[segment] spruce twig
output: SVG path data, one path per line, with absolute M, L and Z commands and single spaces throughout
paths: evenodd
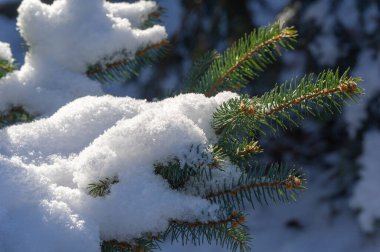
M 133 76 L 137 75 L 140 69 L 144 66 L 153 63 L 156 59 L 161 57 L 166 54 L 169 46 L 168 40 L 163 40 L 157 43 L 147 46 L 137 51 L 133 57 L 133 58 L 126 52 L 119 52 L 118 55 L 124 55 L 124 57 L 120 60 L 110 63 L 103 64 L 99 63 L 88 67 L 86 74 L 89 78 L 97 80 L 102 83 L 106 83 L 119 80 L 125 80 Z
M 276 55 L 280 54 L 280 48 L 287 49 L 292 49 L 294 43 L 298 33 L 291 27 L 282 28 L 278 22 L 275 24 L 255 30 L 238 41 L 225 51 L 221 56 L 216 58 L 204 75 L 197 81 L 192 84 L 194 92 L 204 93 L 208 97 L 212 96 L 221 91 L 226 90 L 232 90 L 236 91 L 247 84 L 249 80 L 255 78 L 259 72 L 263 71 L 266 66 L 272 63 L 276 60 Z

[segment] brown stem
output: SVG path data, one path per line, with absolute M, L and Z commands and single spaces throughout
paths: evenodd
M 238 194 L 238 193 L 242 191 L 246 191 L 250 190 L 254 188 L 263 187 L 275 187 L 284 186 L 289 190 L 295 189 L 296 188 L 300 188 L 302 185 L 302 180 L 295 176 L 291 175 L 287 179 L 279 181 L 269 182 L 258 182 L 247 185 L 241 186 L 223 191 L 217 192 L 212 192 L 206 195 L 205 198 L 209 200 L 209 199 L 217 197 L 228 194 L 233 195 L 233 196 Z
M 281 111 L 287 108 L 292 106 L 301 104 L 303 102 L 317 98 L 317 97 L 326 96 L 336 93 L 340 92 L 351 93 L 355 93 L 357 89 L 357 84 L 353 81 L 350 79 L 348 80 L 343 82 L 339 84 L 336 88 L 330 89 L 317 90 L 309 94 L 299 97 L 296 98 L 286 102 L 276 107 L 274 107 L 270 109 L 264 113 L 267 117 L 268 116 Z

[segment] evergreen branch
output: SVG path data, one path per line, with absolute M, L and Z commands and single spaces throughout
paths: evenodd
M 242 158 L 248 157 L 254 154 L 260 153 L 263 152 L 263 149 L 259 146 L 258 141 L 253 141 L 249 142 L 245 141 L 236 149 L 236 155 Z
M 292 49 L 297 33 L 292 27 L 282 28 L 279 22 L 269 26 L 255 30 L 239 40 L 224 52 L 221 57 L 216 58 L 207 71 L 198 82 L 193 84 L 195 91 L 204 94 L 209 97 L 223 90 L 237 90 L 244 86 L 268 65 L 272 63 L 276 60 L 276 55 L 281 53 L 279 48 L 288 49 Z
M 298 190 L 304 189 L 304 181 L 300 172 L 292 168 L 291 168 L 277 164 L 275 164 L 268 167 L 256 167 L 248 169 L 247 172 L 243 173 L 237 181 L 224 182 L 224 184 L 215 188 L 209 188 L 207 192 L 203 197 L 214 203 L 220 204 L 224 206 L 232 206 L 244 209 L 245 207 L 245 202 L 248 201 L 254 208 L 254 199 L 255 199 L 262 204 L 264 200 L 267 205 L 268 203 L 268 198 L 274 202 L 281 201 L 289 201 L 291 197 L 294 201 Z
M 89 195 L 93 196 L 94 197 L 102 197 L 110 193 L 110 188 L 112 184 L 115 184 L 119 182 L 118 178 L 116 177 L 115 177 L 111 179 L 110 178 L 106 178 L 103 180 L 99 180 L 98 183 L 93 183 L 89 184 L 87 188 Z
M 192 156 L 193 152 L 197 158 L 183 164 L 181 164 L 180 160 L 176 157 L 172 157 L 166 162 L 155 162 L 154 167 L 155 174 L 162 176 L 169 184 L 172 189 L 182 189 L 190 178 L 195 178 L 199 180 L 206 178 L 207 179 L 211 177 L 211 170 L 219 167 L 221 162 L 225 159 L 225 155 L 217 147 L 213 146 L 209 146 L 205 149 L 199 145 L 195 147 L 191 145 L 188 155 Z
M 183 167 L 181 167 L 181 165 L 178 159 L 174 158 L 166 163 L 167 164 L 157 163 L 154 165 L 155 171 L 155 173 L 162 176 L 169 184 L 172 189 L 179 189 L 184 187 L 185 183 L 189 180 L 191 176 L 197 175 L 197 171 L 191 167 L 187 165 Z
M 9 126 L 14 124 L 19 123 L 29 122 L 33 120 L 34 116 L 31 115 L 25 111 L 22 107 L 18 106 L 12 108 L 8 111 L 2 114 L 0 114 L 0 129 L 4 127 Z
M 312 74 L 304 77 L 298 82 L 294 81 L 277 86 L 274 89 L 260 97 L 249 98 L 245 96 L 227 101 L 218 108 L 214 114 L 213 121 L 213 126 L 217 134 L 221 134 L 221 146 L 224 147 L 231 141 L 231 136 L 237 138 L 245 137 L 247 134 L 254 135 L 258 132 L 263 132 L 262 127 L 263 125 L 267 126 L 275 131 L 277 129 L 271 124 L 275 124 L 286 129 L 284 121 L 288 121 L 297 126 L 294 116 L 300 119 L 304 118 L 303 113 L 308 113 L 312 115 L 323 109 L 333 112 L 335 110 L 339 111 L 346 98 L 353 99 L 362 93 L 362 89 L 356 84 L 362 80 L 348 76 L 347 71 L 340 75 L 338 71 L 327 70 L 316 77 Z
M 0 59 L 0 78 L 4 77 L 7 73 L 9 73 L 15 70 L 16 68 L 14 64 L 9 62 L 9 61 L 2 59 Z
M 150 13 L 145 21 L 143 21 L 141 28 L 144 29 L 150 28 L 156 24 L 161 22 L 160 17 L 165 13 L 165 9 L 164 8 L 159 6 L 156 10 Z
M 170 238 L 172 242 L 175 241 L 181 240 L 183 245 L 184 245 L 190 242 L 195 245 L 201 245 L 205 239 L 210 245 L 213 241 L 218 245 L 234 251 L 238 250 L 243 252 L 250 250 L 249 246 L 250 236 L 242 226 L 245 221 L 245 217 L 242 213 L 234 211 L 228 215 L 220 218 L 216 221 L 201 222 L 201 221 L 190 222 L 174 220 L 170 222 L 169 228 L 165 231 L 164 235 L 165 239 Z
M 118 52 L 124 58 L 114 62 L 105 64 L 100 63 L 90 66 L 86 72 L 86 74 L 89 78 L 100 81 L 102 83 L 125 80 L 133 76 L 137 76 L 138 73 L 141 68 L 146 65 L 152 64 L 154 60 L 165 55 L 168 49 L 169 42 L 166 40 L 162 40 L 161 42 L 154 44 L 148 46 L 137 51 L 133 58 L 126 52 Z
M 220 57 L 220 54 L 216 51 L 214 50 L 206 53 L 195 61 L 192 66 L 184 82 L 185 92 L 188 93 L 194 93 L 198 91 L 196 86 L 194 86 L 202 77 L 206 72 L 214 61 L 215 60 Z
M 156 249 L 160 248 L 158 244 L 160 240 L 159 236 L 156 238 L 142 238 L 134 239 L 133 242 L 124 242 L 115 240 L 103 241 L 101 247 L 101 251 L 104 252 L 150 252 Z

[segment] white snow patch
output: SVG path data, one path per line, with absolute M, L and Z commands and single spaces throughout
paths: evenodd
M 159 232 L 165 230 L 172 219 L 188 220 L 216 218 L 217 206 L 198 196 L 191 194 L 191 187 L 182 192 L 172 190 L 164 179 L 154 173 L 154 164 L 159 161 L 165 161 L 169 157 L 178 157 L 183 164 L 197 158 L 196 153 L 189 153 L 191 146 L 201 146 L 206 150 L 209 144 L 215 143 L 216 137 L 211 126 L 212 113 L 223 102 L 238 95 L 226 92 L 208 99 L 203 94 L 193 94 L 181 95 L 158 102 L 149 103 L 143 100 L 108 96 L 79 98 L 63 107 L 50 117 L 19 125 L 8 127 L 0 130 L 0 183 L 0 220 L 2 224 L 0 230 L 0 251 L 99 251 L 99 241 L 112 239 L 127 240 L 138 237 L 147 232 Z M 92 197 L 88 195 L 88 185 L 103 179 L 117 177 L 119 182 L 111 186 L 111 193 L 105 197 Z M 226 172 L 223 179 L 222 172 L 218 175 L 221 181 L 231 177 L 232 172 Z M 230 164 L 225 162 L 225 170 L 237 170 Z
M 378 52 L 368 49 L 362 52 L 359 57 L 357 67 L 353 70 L 353 75 L 362 77 L 365 80 L 359 84 L 363 87 L 365 95 L 361 96 L 357 104 L 352 105 L 344 107 L 344 115 L 345 119 L 349 126 L 349 132 L 351 136 L 355 135 L 358 128 L 360 127 L 367 116 L 365 111 L 367 106 L 369 102 L 380 90 L 380 85 L 378 81 L 380 78 L 380 51 Z
M 146 19 L 149 12 L 154 11 L 157 7 L 155 3 L 147 1 L 140 1 L 136 3 L 110 3 L 103 0 L 55 0 L 52 5 L 45 4 L 37 0 L 24 0 L 18 9 L 19 13 L 17 24 L 21 34 L 30 49 L 25 58 L 25 63 L 21 69 L 0 80 L 0 111 L 8 110 L 11 105 L 22 106 L 30 113 L 41 115 L 50 115 L 63 105 L 79 97 L 87 95 L 99 95 L 103 94 L 100 84 L 87 78 L 84 74 L 89 65 L 99 62 L 111 61 L 120 56 L 121 51 L 132 59 L 137 50 L 150 44 L 159 42 L 167 37 L 164 27 L 157 25 L 143 30 L 138 26 Z
M 10 45 L 8 43 L 0 42 L 0 60 L 5 60 L 11 63 L 14 61 L 10 47 Z
M 380 220 L 380 199 L 379 192 L 380 170 L 379 160 L 380 138 L 380 131 L 369 131 L 365 136 L 363 153 L 359 160 L 362 167 L 360 171 L 360 176 L 361 178 L 356 187 L 351 202 L 351 206 L 361 210 L 359 217 L 359 222 L 363 230 L 367 232 L 373 232 L 375 229 L 375 224 L 376 220 Z

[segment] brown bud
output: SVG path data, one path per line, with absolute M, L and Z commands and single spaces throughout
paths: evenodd
M 353 93 L 357 91 L 358 85 L 353 81 L 349 81 L 341 83 L 338 87 L 341 92 L 349 93 Z
M 288 190 L 292 190 L 298 188 L 302 186 L 302 180 L 299 178 L 295 176 L 292 175 L 290 176 L 289 177 L 285 183 L 285 185 Z

